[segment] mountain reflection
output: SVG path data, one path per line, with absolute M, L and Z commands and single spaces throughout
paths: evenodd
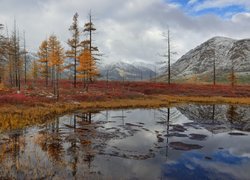
M 15 130 L 0 134 L 0 179 L 40 179 L 86 179 L 118 179 L 122 176 L 126 179 L 163 179 L 183 177 L 191 178 L 196 177 L 204 178 L 203 174 L 209 171 L 209 176 L 213 178 L 247 177 L 250 162 L 248 157 L 249 151 L 249 133 L 241 131 L 248 129 L 248 107 L 242 107 L 230 105 L 187 105 L 174 108 L 146 109 L 86 112 L 78 112 L 58 118 L 39 126 L 32 127 L 22 130 Z M 238 169 L 243 169 L 239 176 Z M 180 174 L 179 169 L 184 169 Z
M 224 132 L 232 130 L 235 130 L 250 131 L 250 124 L 249 120 L 250 114 L 250 107 L 246 106 L 228 105 L 189 105 L 187 106 L 177 107 L 178 110 L 185 116 L 190 120 L 192 120 L 196 123 L 198 123 L 207 129 L 211 132 L 216 133 Z

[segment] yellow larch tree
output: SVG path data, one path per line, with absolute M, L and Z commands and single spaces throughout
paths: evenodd
M 59 76 L 62 71 L 63 71 L 64 55 L 64 50 L 62 47 L 60 42 L 55 35 L 51 35 L 49 38 L 48 44 L 49 54 L 49 65 L 52 69 L 52 82 L 54 91 L 54 95 L 57 95 L 57 99 L 59 96 Z
M 99 73 L 98 72 L 96 65 L 96 63 L 89 49 L 88 48 L 84 48 L 82 52 L 79 57 L 79 64 L 77 68 L 78 76 L 79 78 L 83 79 L 84 85 L 84 89 L 85 87 L 87 91 L 88 89 L 88 85 L 90 81 L 97 77 Z
M 49 59 L 48 55 L 49 57 L 48 45 L 48 41 L 46 40 L 44 40 L 41 44 L 38 51 L 39 63 L 41 76 L 45 78 L 46 84 L 46 86 L 48 86 L 49 74 Z
M 31 76 L 32 74 L 33 82 L 36 82 L 38 77 L 38 65 L 37 61 L 34 60 L 32 63 Z

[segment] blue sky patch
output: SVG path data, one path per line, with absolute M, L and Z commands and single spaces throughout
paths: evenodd
M 196 151 L 191 151 L 193 152 L 188 152 L 183 154 L 175 163 L 171 162 L 170 164 L 166 163 L 162 165 L 162 175 L 163 179 L 173 178 L 174 179 L 183 179 L 185 176 L 185 179 L 205 179 L 203 180 L 210 179 L 212 176 L 212 179 L 234 179 L 236 178 L 232 175 L 234 174 L 226 173 L 219 170 L 221 169 L 217 169 L 203 168 L 207 166 L 206 165 L 202 166 L 201 163 L 212 163 L 217 164 L 220 166 L 228 167 L 229 169 L 233 170 L 235 166 L 244 166 L 245 164 L 246 163 L 250 161 L 250 159 L 246 157 L 236 156 L 227 151 L 217 151 L 209 155 L 210 158 L 211 156 L 211 160 L 206 159 L 204 154 L 201 153 Z
M 208 14 L 211 14 L 216 15 L 222 18 L 230 18 L 235 14 L 244 12 L 248 12 L 248 10 L 242 5 L 232 5 L 221 7 L 205 8 L 201 10 L 196 10 L 197 5 L 203 4 L 202 3 L 206 0 L 198 0 L 195 2 L 190 4 L 188 0 L 167 0 L 167 2 L 177 4 L 188 14 L 192 16 L 200 16 Z

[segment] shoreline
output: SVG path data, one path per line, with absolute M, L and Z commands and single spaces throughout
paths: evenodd
M 120 109 L 151 108 L 171 107 L 179 105 L 188 104 L 222 104 L 245 105 L 250 105 L 250 98 L 246 97 L 222 97 L 218 96 L 212 97 L 186 96 L 155 95 L 151 96 L 148 96 L 130 99 L 126 98 L 122 99 L 118 99 L 102 100 L 91 102 L 84 101 L 80 102 L 68 102 L 42 103 L 33 107 L 29 107 L 24 105 L 14 105 L 10 104 L 6 106 L 0 106 L 0 132 L 9 130 L 14 129 L 21 129 L 29 126 L 46 123 L 46 122 L 60 116 L 77 111 L 93 111 L 97 110 L 99 111 L 109 109 L 111 110 Z

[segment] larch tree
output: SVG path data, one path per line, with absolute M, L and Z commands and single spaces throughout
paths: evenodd
M 100 52 L 96 46 L 93 46 L 93 32 L 97 30 L 96 29 L 92 21 L 92 15 L 90 11 L 89 16 L 89 22 L 85 23 L 84 26 L 84 32 L 87 33 L 88 38 L 86 40 L 82 41 L 82 46 L 84 47 L 84 51 L 87 50 L 88 50 L 91 55 L 91 59 L 94 61 L 91 63 L 90 62 L 90 67 L 88 67 L 92 70 L 89 70 L 93 72 L 89 73 L 88 81 L 93 81 L 95 77 L 97 77 L 99 74 L 97 70 L 97 61 L 100 59 L 96 58 L 101 55 L 97 53 Z
M 40 66 L 41 67 L 40 70 L 41 76 L 45 78 L 46 87 L 48 86 L 49 76 L 49 59 L 48 55 L 49 57 L 48 45 L 48 41 L 46 40 L 44 40 L 41 44 L 40 46 L 37 54 L 38 54 Z
M 39 72 L 38 74 L 38 64 L 36 60 L 35 59 L 32 63 L 32 68 L 31 66 L 32 70 L 31 68 L 31 73 L 33 81 L 33 83 L 36 83 L 38 76 Z
M 171 69 L 170 64 L 171 64 L 170 59 L 171 58 L 170 51 L 170 32 L 168 28 L 168 35 L 167 39 L 168 43 L 168 84 L 172 83 L 171 82 L 171 70 L 170 67 Z
M 21 85 L 21 70 L 23 65 L 23 61 L 21 59 L 22 51 L 21 53 L 20 42 L 19 33 L 17 33 L 16 22 L 15 20 L 14 23 L 14 30 L 10 39 L 9 40 L 8 49 L 9 57 L 9 61 L 11 77 L 14 81 L 14 86 L 18 88 L 18 91 L 20 91 Z
M 237 83 L 236 78 L 234 67 L 234 61 L 232 57 L 231 62 L 231 72 L 229 73 L 229 77 L 228 78 L 231 83 L 231 85 L 233 88 L 236 84 Z
M 74 86 L 76 89 L 77 75 L 77 64 L 78 58 L 80 54 L 81 49 L 80 34 L 78 23 L 78 13 L 74 13 L 76 14 L 73 17 L 73 22 L 69 29 L 70 33 L 71 31 L 72 36 L 69 40 L 68 38 L 68 45 L 69 45 L 71 49 L 70 50 L 66 52 L 67 57 L 73 59 L 74 63 L 69 66 L 71 68 L 73 64 L 74 68 Z
M 23 49 L 23 53 L 24 67 L 24 79 L 25 85 L 27 82 L 27 70 L 28 60 L 27 56 L 28 52 L 26 48 L 26 42 L 25 31 L 23 35 L 24 40 Z
M 6 39 L 1 33 L 0 35 L 0 83 L 2 83 L 3 75 L 4 77 L 4 72 L 6 61 L 6 46 L 5 48 L 6 43 Z M 0 33 L 1 31 L 2 30 L 4 26 L 1 23 L 0 26 Z
M 49 38 L 48 44 L 49 54 L 49 64 L 52 68 L 52 79 L 53 83 L 54 95 L 58 97 L 56 98 L 59 98 L 59 78 L 60 74 L 63 70 L 64 56 L 64 50 L 62 47 L 60 42 L 55 35 L 51 35 Z
M 85 87 L 88 92 L 88 88 L 89 80 L 97 76 L 98 74 L 98 73 L 94 59 L 88 48 L 85 48 L 82 52 L 79 58 L 79 65 L 77 69 L 77 70 L 79 74 L 79 78 L 83 79 L 84 85 L 84 89 Z
M 167 75 L 167 82 L 170 86 L 171 82 L 171 55 L 177 54 L 177 53 L 172 51 L 171 48 L 170 30 L 168 28 L 167 35 L 163 35 L 165 34 L 162 35 L 166 38 L 167 42 L 167 54 L 164 54 L 163 57 L 167 58 L 167 61 L 164 60 L 164 61 L 160 63 L 164 65 L 163 66 L 161 69 L 163 69 L 164 73 L 168 74 Z

